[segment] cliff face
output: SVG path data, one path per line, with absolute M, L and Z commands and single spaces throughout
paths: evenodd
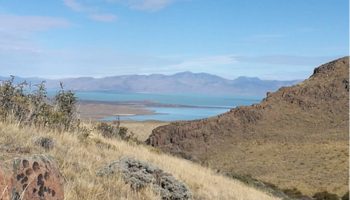
M 247 164 L 247 159 L 254 159 L 259 162 L 259 156 L 255 157 L 249 153 L 247 148 L 251 147 L 256 149 L 273 145 L 282 150 L 276 156 L 289 155 L 296 144 L 301 149 L 312 143 L 341 142 L 348 145 L 349 97 L 349 57 L 344 57 L 316 68 L 310 78 L 294 86 L 281 88 L 276 92 L 267 94 L 266 98 L 260 103 L 255 105 L 238 107 L 218 116 L 204 120 L 177 122 L 154 129 L 146 143 L 171 153 L 226 171 L 249 173 L 259 177 L 261 174 L 250 168 L 256 166 Z M 241 164 L 236 163 L 237 159 L 243 159 Z M 282 157 L 273 161 L 279 162 Z M 290 149 L 283 150 L 288 145 Z

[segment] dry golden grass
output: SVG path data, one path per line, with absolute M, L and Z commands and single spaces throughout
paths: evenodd
M 33 154 L 48 154 L 54 157 L 58 163 L 65 180 L 65 198 L 71 200 L 85 199 L 85 200 L 108 199 L 158 199 L 157 194 L 154 194 L 150 188 L 145 189 L 139 192 L 132 191 L 128 185 L 124 184 L 120 177 L 110 178 L 104 178 L 96 177 L 95 173 L 101 167 L 124 156 L 128 156 L 151 163 L 174 175 L 178 179 L 186 183 L 192 191 L 194 199 L 243 200 L 268 200 L 279 199 L 247 186 L 239 182 L 217 174 L 211 170 L 185 160 L 167 155 L 151 148 L 117 140 L 105 139 L 94 133 L 88 138 L 82 138 L 78 132 L 62 133 L 46 131 L 28 127 L 22 128 L 15 125 L 0 123 L 0 149 L 2 153 L 0 156 L 0 162 L 11 162 L 12 157 Z M 56 144 L 53 150 L 46 152 L 39 147 L 33 145 L 33 138 L 39 136 L 48 136 L 53 138 Z M 16 149 L 16 147 L 29 148 L 29 153 L 17 152 L 6 153 L 6 149 Z
M 152 121 L 139 122 L 135 121 L 121 121 L 121 126 L 128 128 L 128 131 L 134 133 L 135 137 L 140 141 L 142 142 L 146 140 L 152 132 L 153 129 L 160 126 L 169 124 L 168 122 Z
M 212 156 L 213 160 L 206 163 L 210 168 L 217 168 L 218 162 L 221 166 L 221 170 L 243 175 L 249 175 L 259 180 L 275 184 L 282 189 L 286 189 L 297 188 L 305 194 L 311 196 L 316 192 L 327 191 L 331 191 L 341 196 L 345 194 L 348 190 L 349 153 L 348 148 L 349 143 L 347 139 L 339 137 L 339 135 L 347 136 L 344 134 L 330 133 L 328 137 L 324 138 L 312 134 L 303 140 L 293 141 L 292 136 L 284 141 L 243 141 L 221 149 L 217 147 L 217 151 L 221 151 L 221 156 Z M 127 127 L 130 131 L 135 133 L 136 138 L 140 141 L 145 141 L 151 133 L 153 129 L 159 126 L 169 124 L 165 122 L 131 122 L 121 122 L 122 126 Z
M 305 194 L 311 196 L 316 192 L 329 191 L 342 197 L 348 190 L 349 157 L 347 141 L 324 141 L 316 140 L 310 141 L 294 143 L 290 142 L 284 144 L 273 142 L 268 142 L 256 144 L 248 141 L 233 145 L 226 149 L 231 153 L 225 153 L 211 160 L 208 165 L 214 167 L 217 163 L 221 163 L 223 170 L 234 172 L 238 174 L 245 174 L 250 175 L 256 179 L 275 184 L 280 188 L 285 189 L 289 189 L 296 188 Z

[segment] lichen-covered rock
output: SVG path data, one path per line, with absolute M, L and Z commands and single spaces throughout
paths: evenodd
M 104 167 L 100 169 L 97 173 L 98 176 L 108 176 L 120 173 L 123 177 L 126 183 L 130 184 L 131 187 L 136 190 L 143 188 L 147 186 L 151 186 L 154 188 L 155 192 L 159 193 L 163 200 L 184 200 L 191 199 L 191 193 L 184 183 L 182 183 L 175 179 L 171 174 L 167 173 L 160 169 L 148 163 L 136 160 L 132 158 L 125 157 L 120 160 L 115 161 Z
M 34 155 L 36 156 L 29 157 L 17 158 L 13 160 L 12 166 L 0 166 L 0 199 L 3 200 L 50 200 L 64 200 L 63 179 L 58 169 L 56 164 L 52 158 L 42 155 Z
M 34 144 L 43 148 L 46 150 L 50 150 L 54 148 L 54 144 L 55 144 L 53 139 L 48 137 L 37 137 L 39 138 L 35 138 L 34 143 Z

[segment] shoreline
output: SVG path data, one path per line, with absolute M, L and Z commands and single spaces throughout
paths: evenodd
M 223 109 L 231 109 L 234 107 L 230 106 L 199 106 L 193 105 L 173 104 L 169 104 L 159 103 L 151 101 L 108 101 L 88 100 L 79 100 L 78 103 L 85 104 L 99 104 L 114 105 L 133 106 L 155 107 L 160 107 L 179 108 L 204 108 Z
M 165 104 L 149 101 L 106 101 L 84 100 L 79 100 L 77 104 L 77 110 L 80 119 L 85 120 L 96 121 L 100 121 L 104 119 L 109 117 L 111 118 L 115 117 L 117 120 L 118 116 L 120 117 L 128 117 L 143 115 L 153 115 L 160 114 L 153 110 L 152 111 L 152 107 L 165 108 L 182 108 L 205 109 L 230 109 L 233 107 L 217 106 L 194 106 L 190 105 L 170 104 Z M 133 121 L 137 122 L 137 120 L 126 119 L 128 120 L 119 120 L 122 121 Z M 154 120 L 149 120 L 151 121 L 164 122 L 168 121 Z
M 90 120 L 95 121 L 100 120 L 106 117 L 113 116 L 125 116 L 146 115 L 150 115 L 155 114 L 155 112 L 151 110 L 140 104 L 120 104 L 116 103 L 89 101 L 90 102 L 82 101 L 78 101 L 77 106 L 77 111 L 80 116 L 81 119 L 86 120 Z

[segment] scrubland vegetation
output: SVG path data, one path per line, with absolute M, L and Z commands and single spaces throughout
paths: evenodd
M 147 137 L 147 133 L 141 133 L 143 128 L 131 126 L 132 132 L 121 125 L 120 121 L 115 121 L 111 123 L 99 122 L 81 122 L 76 113 L 77 99 L 73 91 L 65 91 L 61 83 L 61 88 L 53 98 L 48 98 L 44 83 L 32 87 L 26 83 L 14 84 L 13 79 L 3 82 L 0 86 L 0 115 L 1 119 L 0 126 L 0 149 L 2 153 L 0 157 L 0 162 L 8 162 L 12 157 L 36 154 L 47 154 L 52 156 L 58 161 L 60 170 L 65 180 L 65 191 L 66 199 L 156 199 L 161 197 L 150 187 L 135 191 L 118 175 L 114 177 L 96 177 L 96 171 L 111 162 L 125 157 L 129 157 L 152 164 L 171 174 L 179 180 L 184 182 L 192 192 L 194 199 L 310 199 L 321 200 L 325 199 L 334 200 L 341 199 L 335 194 L 325 192 L 317 192 L 311 197 L 305 195 L 296 188 L 282 189 L 275 185 L 257 180 L 249 176 L 236 174 L 227 174 L 221 175 L 212 170 L 186 160 L 174 157 L 163 153 L 158 149 L 145 145 L 141 142 Z M 340 198 L 346 200 L 349 193 Z M 137 132 L 136 136 L 133 131 Z
M 63 84 L 61 84 L 61 90 L 57 92 L 53 99 L 49 100 L 47 97 L 47 93 L 44 82 L 33 87 L 29 84 L 25 82 L 18 84 L 14 84 L 14 76 L 9 80 L 2 82 L 0 89 L 0 116 L 5 121 L 12 121 L 24 125 L 34 125 L 38 127 L 45 127 L 62 130 L 68 130 L 73 129 L 79 126 L 79 121 L 76 116 L 75 105 L 77 99 L 72 91 L 65 91 L 63 88 Z
M 12 158 L 28 155 L 39 154 L 48 154 L 55 159 L 64 178 L 65 199 L 84 199 L 88 200 L 103 199 L 156 199 L 160 196 L 150 188 L 135 191 L 118 175 L 111 177 L 99 177 L 95 175 L 98 170 L 111 162 L 126 157 L 134 158 L 154 165 L 171 174 L 189 187 L 193 199 L 258 199 L 265 200 L 280 199 L 241 182 L 218 174 L 212 170 L 186 160 L 178 158 L 162 153 L 157 149 L 140 144 L 133 139 L 132 135 L 128 134 L 126 129 L 121 127 L 117 124 L 112 125 L 104 123 L 96 124 L 81 123 L 75 113 L 75 104 L 77 100 L 72 91 L 60 90 L 53 99 L 48 100 L 44 84 L 40 84 L 33 89 L 26 84 L 14 85 L 13 80 L 3 82 L 0 88 L 1 93 L 0 100 L 1 105 L 0 140 L 0 162 L 11 162 Z M 53 141 L 49 148 L 36 141 L 37 137 L 48 138 Z

